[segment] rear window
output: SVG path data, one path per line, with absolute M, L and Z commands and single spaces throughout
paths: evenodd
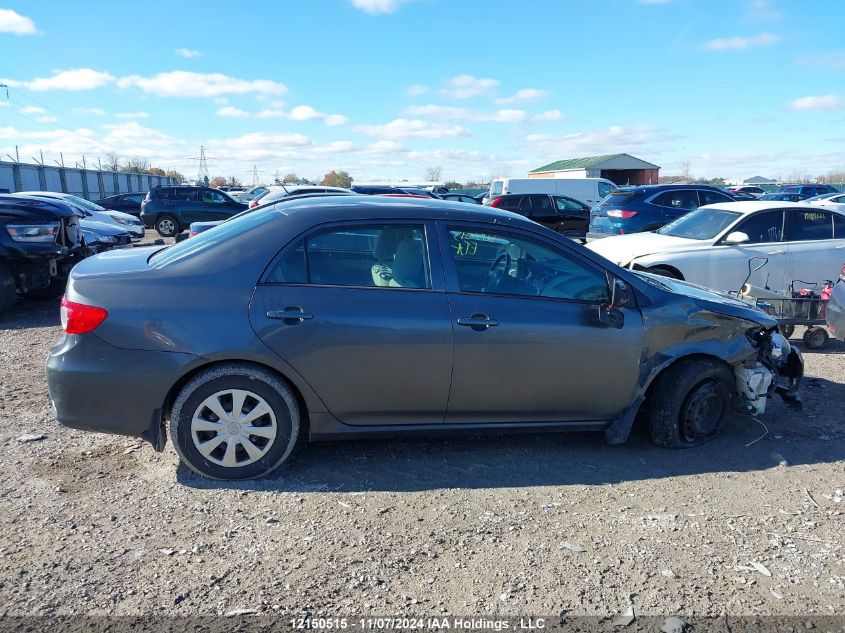
M 198 235 L 157 252 L 150 257 L 149 264 L 155 268 L 159 268 L 206 251 L 224 242 L 253 229 L 258 226 L 266 224 L 278 217 L 274 207 L 267 207 L 253 212 L 245 212 Z
M 497 196 L 501 195 L 503 191 L 503 181 L 494 181 L 491 185 L 489 191 L 489 197 Z
M 600 206 L 605 207 L 612 207 L 621 205 L 632 201 L 634 195 L 633 192 L 627 191 L 615 191 L 610 193 L 607 197 L 602 200 Z
M 786 186 L 788 187 L 784 187 L 781 191 L 783 193 L 800 193 L 800 189 L 802 189 L 798 186 Z

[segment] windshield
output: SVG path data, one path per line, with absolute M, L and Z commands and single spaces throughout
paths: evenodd
M 191 238 L 157 252 L 150 258 L 149 264 L 156 268 L 187 258 L 214 247 L 219 244 L 259 226 L 267 223 L 278 217 L 273 206 L 257 208 L 254 212 L 245 212 Z
M 79 197 L 72 195 L 70 195 L 65 198 L 69 200 L 73 203 L 89 211 L 93 211 L 97 212 L 106 210 L 101 206 Z
M 712 239 L 742 215 L 738 212 L 715 209 L 698 209 L 682 216 L 658 230 L 657 233 L 670 236 L 699 240 Z

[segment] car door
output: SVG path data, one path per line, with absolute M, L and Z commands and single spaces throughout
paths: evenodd
M 815 283 L 819 289 L 824 280 L 836 281 L 845 261 L 845 236 L 841 219 L 838 225 L 838 236 L 834 234 L 834 213 L 817 207 L 788 209 L 787 214 L 786 242 L 787 250 L 786 277 L 789 282 L 798 281 L 806 282 L 795 286 L 812 287 Z
M 739 291 L 749 272 L 749 260 L 755 258 L 753 267 L 765 261 L 765 265 L 758 271 L 752 273 L 748 283 L 761 288 L 767 288 L 776 292 L 784 289 L 788 284 L 785 278 L 787 255 L 787 247 L 784 241 L 784 213 L 782 209 L 757 212 L 746 217 L 724 232 L 715 243 L 708 255 L 707 262 L 706 286 L 719 291 Z M 750 240 L 741 244 L 725 244 L 725 237 L 736 232 L 745 233 Z
M 559 229 L 561 218 L 554 206 L 551 197 L 547 194 L 534 194 L 524 196 L 519 208 L 518 212 L 533 221 L 555 231 Z
M 643 328 L 638 309 L 619 308 L 625 318 L 620 328 L 608 327 L 599 320 L 599 308 L 609 302 L 606 271 L 555 241 L 543 239 L 538 233 L 467 223 L 439 223 L 454 334 L 454 356 L 451 393 L 446 419 L 449 423 L 591 421 L 616 418 L 632 403 L 639 375 Z
M 195 221 L 202 221 L 202 204 L 199 200 L 198 195 L 198 188 L 194 187 L 174 187 L 168 190 L 168 197 L 164 205 L 163 212 L 175 212 L 184 227 Z
M 655 228 L 659 228 L 661 224 L 666 224 L 699 207 L 699 199 L 696 191 L 692 189 L 672 189 L 659 194 L 648 202 L 659 207 L 661 217 Z
M 554 196 L 553 198 L 557 211 L 561 218 L 560 225 L 558 231 L 566 236 L 571 237 L 583 238 L 586 234 L 589 225 L 590 217 L 590 208 L 586 205 L 575 199 L 564 196 Z
M 203 217 L 201 221 L 213 221 L 224 220 L 239 212 L 240 208 L 236 209 L 231 203 L 231 199 L 225 194 L 219 191 L 204 188 L 200 190 L 200 195 L 202 206 L 202 211 Z
M 436 240 L 431 226 L 423 222 L 392 222 L 387 223 L 355 222 L 317 228 L 284 249 L 255 290 L 250 310 L 251 323 L 260 339 L 304 378 L 338 420 L 351 425 L 383 425 L 443 423 L 448 398 L 452 363 L 452 329 Z
M 734 202 L 735 200 L 727 195 L 717 191 L 709 190 L 698 190 L 698 194 L 700 206 L 721 203 Z

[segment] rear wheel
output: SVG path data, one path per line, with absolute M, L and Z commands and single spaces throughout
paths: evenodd
M 734 386 L 733 374 L 728 367 L 716 361 L 704 360 L 688 360 L 671 367 L 658 377 L 652 391 L 649 413 L 650 430 L 653 441 L 660 446 L 671 448 L 685 448 L 699 445 L 713 439 L 718 433 L 724 419 L 730 409 Z
M 157 217 L 154 227 L 159 234 L 164 237 L 173 237 L 179 232 L 180 228 L 178 220 L 173 215 L 167 214 L 162 214 Z
M 676 271 L 670 268 L 665 267 L 661 266 L 646 268 L 646 272 L 678 280 L 682 280 L 682 276 Z
M 811 350 L 819 350 L 824 348 L 827 346 L 829 339 L 829 335 L 824 327 L 815 326 L 807 329 L 803 335 L 803 341 L 806 347 Z
M 8 267 L 5 263 L 0 262 L 0 317 L 4 316 L 11 308 L 16 299 L 16 286 L 14 277 Z
M 288 461 L 304 437 L 301 427 L 299 406 L 290 388 L 268 370 L 253 366 L 233 363 L 213 367 L 201 372 L 185 385 L 174 402 L 170 425 L 171 438 L 182 461 L 196 473 L 214 479 L 248 479 L 266 475 Z

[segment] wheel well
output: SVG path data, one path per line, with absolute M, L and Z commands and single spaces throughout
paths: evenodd
M 682 363 L 698 360 L 706 360 L 715 362 L 721 364 L 733 373 L 732 367 L 724 359 L 711 355 L 698 353 L 682 356 L 675 359 L 656 374 L 650 382 L 646 390 L 646 396 L 644 404 L 647 405 L 652 394 L 653 389 L 658 380 L 658 378 L 671 369 Z M 735 395 L 735 384 L 733 391 Z
M 296 398 L 300 411 L 300 418 L 303 425 L 302 431 L 307 439 L 309 432 L 309 418 L 308 411 L 304 397 L 296 385 L 283 374 L 271 366 L 261 363 L 236 359 L 210 362 L 195 368 L 181 377 L 171 388 L 165 398 L 162 408 L 162 419 L 166 421 L 170 417 L 173 405 L 180 391 L 197 374 L 210 368 L 223 364 L 237 363 L 262 369 L 273 373 L 289 387 Z
M 639 264 L 634 264 L 634 270 L 646 272 L 650 270 L 657 269 L 662 269 L 672 273 L 678 279 L 683 281 L 685 279 L 682 273 L 676 268 L 674 266 L 662 264 L 653 266 L 643 266 Z

